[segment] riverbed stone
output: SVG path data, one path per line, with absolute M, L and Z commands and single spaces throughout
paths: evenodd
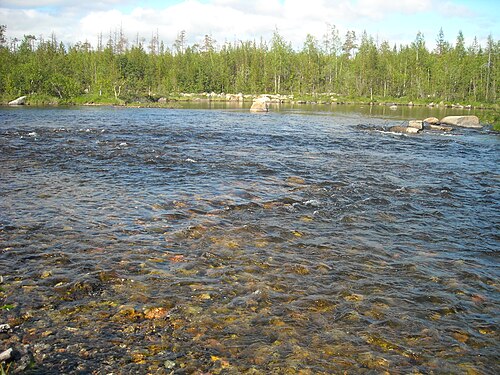
M 443 124 L 456 126 L 460 127 L 471 128 L 482 128 L 482 126 L 479 122 L 479 120 L 477 116 L 469 115 L 465 115 L 467 116 L 447 116 L 443 118 L 440 122 Z
M 22 96 L 18 98 L 9 102 L 8 104 L 11 105 L 24 105 L 26 101 L 27 96 Z

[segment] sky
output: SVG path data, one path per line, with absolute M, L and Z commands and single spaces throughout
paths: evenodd
M 417 32 L 423 33 L 428 48 L 432 49 L 441 27 L 446 39 L 453 44 L 460 30 L 464 33 L 466 44 L 470 44 L 475 36 L 483 46 L 489 34 L 496 40 L 500 39 L 500 0 L 263 0 L 96 0 L 0 0 L 0 23 L 7 26 L 6 35 L 8 39 L 16 38 L 21 39 L 26 35 L 48 38 L 53 34 L 61 41 L 67 44 L 87 41 L 96 46 L 99 33 L 103 34 L 104 40 L 121 28 L 132 45 L 139 36 L 146 44 L 156 32 L 167 47 L 171 47 L 179 33 L 185 30 L 188 44 L 199 43 L 209 34 L 220 45 L 226 42 L 271 40 L 275 30 L 296 49 L 301 49 L 308 33 L 321 41 L 330 24 L 335 25 L 343 39 L 347 30 L 354 30 L 359 37 L 364 30 L 378 42 L 387 41 L 392 45 L 408 44 L 415 40 Z

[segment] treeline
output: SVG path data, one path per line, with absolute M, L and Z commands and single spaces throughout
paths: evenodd
M 0 92 L 4 97 L 31 94 L 55 97 L 62 101 L 70 102 L 79 97 L 110 98 L 123 101 L 137 101 L 181 92 L 198 93 L 206 92 L 227 93 L 275 93 L 301 96 L 322 93 L 335 93 L 344 97 L 378 100 L 400 99 L 418 101 L 478 102 L 495 103 L 499 99 L 497 83 L 500 77 L 500 42 L 490 36 L 484 46 L 475 39 L 471 45 L 465 45 L 463 33 L 459 33 L 454 43 L 446 41 L 442 30 L 438 33 L 435 50 L 429 50 L 420 31 L 409 45 L 394 46 L 385 41 L 379 43 L 365 32 L 359 37 L 351 30 L 342 38 L 335 26 L 329 26 L 327 33 L 320 39 L 308 34 L 301 49 L 295 49 L 276 30 L 270 41 L 239 41 L 220 45 L 207 35 L 202 43 L 188 45 L 185 31 L 181 32 L 172 46 L 167 48 L 155 34 L 148 43 L 139 38 L 131 44 L 121 30 L 112 34 L 106 41 L 100 36 L 96 47 L 87 42 L 80 42 L 68 47 L 53 35 L 47 40 L 27 34 L 22 40 L 7 40 L 5 26 L 0 26 Z

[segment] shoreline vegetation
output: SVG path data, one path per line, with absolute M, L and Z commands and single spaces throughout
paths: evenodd
M 324 35 L 319 37 L 309 34 L 305 38 L 302 48 L 293 46 L 276 29 L 270 41 L 264 39 L 249 41 L 237 40 L 220 43 L 208 35 L 194 43 L 189 43 L 186 31 L 180 31 L 171 47 L 161 41 L 158 34 L 153 34 L 148 42 L 145 38 L 127 39 L 122 29 L 109 33 L 109 38 L 98 33 L 96 46 L 87 41 L 68 44 L 58 40 L 54 33 L 49 37 L 25 35 L 23 39 L 9 38 L 6 25 L 0 25 L 0 104 L 6 104 L 21 96 L 26 96 L 26 105 L 108 105 L 170 108 L 181 102 L 250 102 L 261 94 L 267 95 L 273 102 L 299 104 L 340 104 L 432 106 L 472 109 L 487 109 L 481 121 L 499 126 L 500 99 L 497 83 L 500 79 L 500 42 L 491 35 L 481 42 L 475 37 L 467 45 L 461 30 L 453 43 L 447 41 L 442 29 L 438 32 L 435 49 L 428 49 L 423 33 L 417 32 L 414 42 L 398 45 L 376 39 L 365 31 L 360 35 L 351 29 L 342 37 L 335 25 L 327 25 Z
M 349 97 L 334 93 L 292 94 L 271 94 L 267 93 L 257 94 L 247 94 L 205 93 L 184 93 L 173 93 L 163 96 L 154 95 L 143 97 L 136 97 L 132 99 L 123 99 L 119 97 L 86 94 L 65 99 L 47 95 L 31 94 L 26 95 L 26 99 L 23 104 L 35 106 L 83 105 L 159 107 L 168 107 L 177 102 L 214 102 L 221 103 L 226 102 L 251 104 L 257 98 L 266 96 L 270 99 L 270 103 L 279 104 L 307 104 L 340 105 L 377 105 L 418 107 L 468 109 L 491 110 L 500 110 L 500 105 L 496 103 L 475 102 L 474 104 L 462 104 L 441 100 L 437 102 L 429 100 L 418 100 L 413 101 L 406 98 L 380 98 L 358 97 Z M 11 95 L 0 94 L 0 105 L 7 105 L 16 98 Z
M 160 108 L 171 109 L 179 107 L 179 103 L 232 103 L 249 107 L 257 98 L 267 96 L 272 104 L 311 105 L 329 106 L 338 105 L 358 105 L 385 106 L 395 109 L 399 107 L 413 107 L 448 108 L 470 110 L 482 110 L 481 122 L 492 126 L 493 130 L 500 132 L 500 118 L 499 105 L 490 103 L 461 104 L 441 101 L 437 103 L 419 100 L 415 101 L 404 101 L 400 98 L 386 101 L 368 98 L 347 98 L 334 93 L 329 93 L 302 95 L 258 94 L 228 94 L 222 93 L 218 94 L 213 93 L 174 93 L 167 96 L 157 97 L 147 97 L 133 101 L 126 101 L 119 98 L 90 95 L 83 95 L 67 100 L 45 95 L 27 95 L 23 105 L 32 106 L 115 106 L 135 108 Z M 0 106 L 8 106 L 13 97 L 0 96 Z

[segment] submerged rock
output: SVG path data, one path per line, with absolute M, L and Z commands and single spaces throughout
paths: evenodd
M 451 125 L 460 127 L 473 128 L 482 128 L 482 126 L 479 122 L 479 120 L 477 116 L 468 115 L 466 116 L 447 116 L 443 118 L 440 122 L 443 124 Z
M 444 131 L 452 131 L 453 129 L 453 128 L 449 126 L 437 125 L 429 125 L 429 129 L 431 130 Z
M 22 96 L 18 98 L 9 102 L 8 104 L 11 105 L 24 105 L 26 101 L 27 96 Z

